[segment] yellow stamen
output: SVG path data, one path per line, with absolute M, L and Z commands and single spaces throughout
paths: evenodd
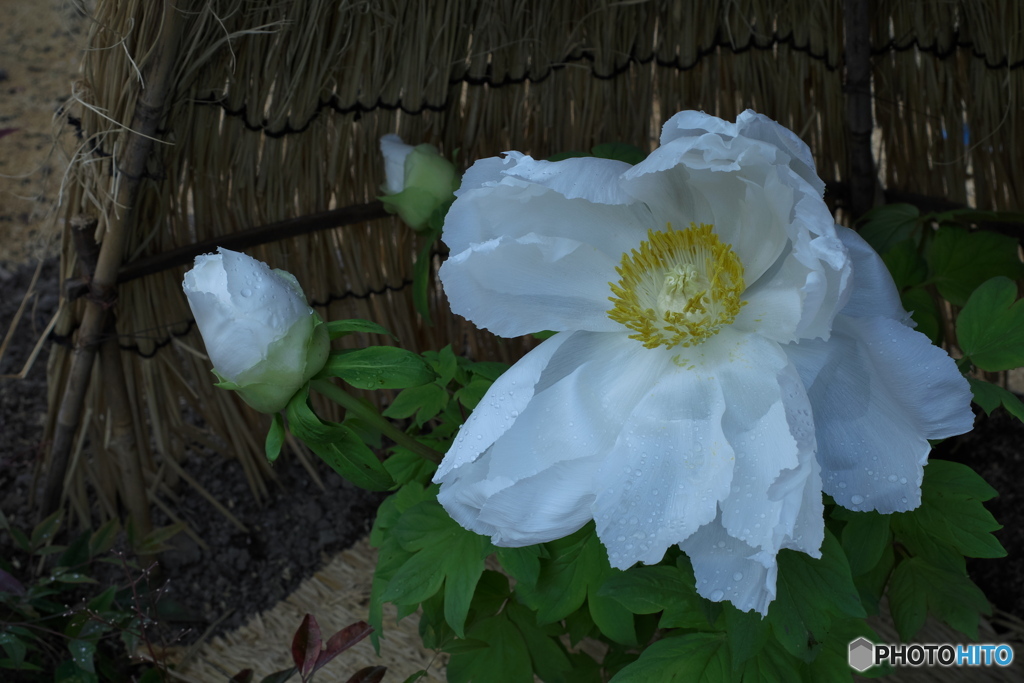
M 609 317 L 635 332 L 628 337 L 641 341 L 648 348 L 664 345 L 669 348 L 699 344 L 715 334 L 724 326 L 732 323 L 744 303 L 740 297 L 745 288 L 742 263 L 729 245 L 720 241 L 710 225 L 691 223 L 688 229 L 677 231 L 669 223 L 665 232 L 648 231 L 648 239 L 641 242 L 639 248 L 623 254 L 621 266 L 615 268 L 620 277 L 618 284 L 609 283 L 614 296 L 608 298 L 615 305 L 608 312 Z

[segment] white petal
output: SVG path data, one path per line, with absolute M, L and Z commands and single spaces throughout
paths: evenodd
M 440 501 L 462 525 L 489 535 L 499 545 L 535 543 L 564 536 L 592 518 L 594 473 L 613 445 L 629 412 L 663 372 L 665 358 L 621 334 L 575 333 L 553 337 L 562 340 L 543 364 L 531 360 L 531 371 L 515 375 L 531 386 L 532 396 L 524 407 L 517 409 L 528 390 L 516 390 L 506 397 L 512 381 L 494 385 L 476 410 L 485 410 L 480 421 L 468 420 L 434 479 L 442 484 Z M 516 373 L 515 367 L 498 380 Z M 505 420 L 499 412 L 510 410 Z
M 625 328 L 608 317 L 610 282 L 617 278 L 615 268 L 618 264 L 593 246 L 570 239 L 544 236 L 532 233 L 516 238 L 503 237 L 478 244 L 448 258 L 438 273 L 453 311 L 500 336 L 512 337 L 544 330 L 618 331 Z
M 775 358 L 765 356 L 766 367 L 760 372 L 752 370 L 737 378 L 737 373 L 721 373 L 723 391 L 730 400 L 725 419 L 726 433 L 735 453 L 736 461 L 730 493 L 720 504 L 723 524 L 732 536 L 755 547 L 777 550 L 779 541 L 774 532 L 781 519 L 784 501 L 771 498 L 769 489 L 784 470 L 795 469 L 799 464 L 797 443 L 790 433 L 777 379 L 779 369 L 771 367 Z M 769 405 L 768 410 L 758 417 L 731 415 L 734 404 L 755 395 Z M 785 355 L 778 351 L 785 363 Z
M 766 184 L 766 177 L 774 175 L 768 159 L 742 166 L 737 159 L 737 150 L 724 146 L 717 137 L 709 136 L 714 145 L 704 144 L 704 140 L 680 140 L 659 148 L 623 175 L 623 189 L 650 207 L 659 230 L 670 222 L 675 229 L 685 229 L 692 223 L 711 224 L 722 241 L 731 245 L 743 264 L 745 281 L 749 285 L 757 280 L 777 259 L 784 249 L 787 238 L 786 230 L 792 209 L 793 192 L 774 179 Z M 745 151 L 749 157 L 760 151 L 748 147 Z
M 442 482 L 449 472 L 475 460 L 500 437 L 508 430 L 533 397 L 536 384 L 554 354 L 573 333 L 555 334 L 533 349 L 495 380 L 485 395 L 467 419 L 432 479 L 437 483 Z
M 853 230 L 840 226 L 836 226 L 837 234 L 847 249 L 853 266 L 851 293 L 848 301 L 842 310 L 843 315 L 853 317 L 882 316 L 894 319 L 913 326 L 909 313 L 903 308 L 899 293 L 891 275 L 881 258 L 868 243 Z
M 592 246 L 606 254 L 618 264 L 623 253 L 637 246 L 654 224 L 646 207 L 624 195 L 618 185 L 619 162 L 597 159 L 572 159 L 559 162 L 538 162 L 527 156 L 511 153 L 503 160 L 488 159 L 478 162 L 468 171 L 454 203 L 446 216 L 443 239 L 454 255 L 473 245 L 501 237 L 518 238 L 529 234 L 570 239 Z
M 754 610 L 763 615 L 767 614 L 769 604 L 776 594 L 777 564 L 775 554 L 768 551 L 760 551 L 730 536 L 721 524 L 718 518 L 703 527 L 679 545 L 690 558 L 694 570 L 697 592 L 707 599 L 718 602 L 728 600 L 740 611 Z
M 853 318 L 841 315 L 836 318 L 832 336 L 827 343 L 814 340 L 784 347 L 800 373 L 813 407 L 824 490 L 840 504 L 853 510 L 876 510 L 883 513 L 913 509 L 920 503 L 920 484 L 930 448 L 927 438 L 940 438 L 968 431 L 973 423 L 970 388 L 947 353 L 932 345 L 925 336 L 892 319 L 880 317 Z
M 497 455 L 488 452 L 464 472 L 459 471 L 451 483 L 442 485 L 437 499 L 455 521 L 467 529 L 489 537 L 496 546 L 519 547 L 555 540 L 575 532 L 591 519 L 594 495 L 592 489 L 593 472 L 600 460 L 596 457 L 558 461 L 540 473 L 514 482 L 501 477 L 490 476 L 487 463 Z
M 715 518 L 718 503 L 729 495 L 735 464 L 735 452 L 723 427 L 727 410 L 733 411 L 733 419 L 742 420 L 769 409 L 768 402 L 754 395 L 725 395 L 721 377 L 754 360 L 748 354 L 750 345 L 769 343 L 725 329 L 707 343 L 680 351 L 653 350 L 669 359 L 657 384 L 635 407 L 598 478 L 595 511 L 598 535 L 608 549 L 611 565 L 624 569 L 636 562 L 655 563 L 661 560 L 667 547 L 681 541 Z
M 385 191 L 389 194 L 399 193 L 404 189 L 405 167 L 405 160 L 412 151 L 414 147 L 404 143 L 397 134 L 387 134 L 380 139 L 380 146 L 385 164 Z

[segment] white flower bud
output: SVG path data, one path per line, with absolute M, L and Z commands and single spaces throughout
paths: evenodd
M 248 404 L 261 412 L 272 413 L 283 409 L 294 394 L 324 366 L 329 352 L 329 335 L 323 321 L 308 305 L 300 285 L 292 274 L 279 270 L 271 270 L 266 264 L 241 253 L 219 247 L 218 254 L 198 255 L 192 269 L 185 274 L 183 288 L 214 367 L 214 373 L 223 381 L 217 386 L 238 391 Z

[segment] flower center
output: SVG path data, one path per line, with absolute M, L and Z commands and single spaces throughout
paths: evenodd
M 608 298 L 615 305 L 608 312 L 609 317 L 634 331 L 629 337 L 642 342 L 647 349 L 662 345 L 669 348 L 699 344 L 715 334 L 724 326 L 732 323 L 744 303 L 740 297 L 745 288 L 742 263 L 729 245 L 722 242 L 712 231 L 712 225 L 691 223 L 688 229 L 675 231 L 669 223 L 666 231 L 648 231 L 648 239 L 641 242 L 639 248 L 623 254 L 621 266 L 615 268 L 620 277 L 618 284 L 609 283 L 614 296 Z

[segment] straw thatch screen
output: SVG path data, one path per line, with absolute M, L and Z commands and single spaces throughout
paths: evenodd
M 655 146 L 661 122 L 682 108 L 701 109 L 730 119 L 749 106 L 778 120 L 810 143 L 831 196 L 841 202 L 849 179 L 843 4 L 837 0 L 752 0 L 615 2 L 524 0 L 295 1 L 213 0 L 100 0 L 68 119 L 82 134 L 64 195 L 65 217 L 86 224 L 100 243 L 124 231 L 118 262 L 131 262 L 256 226 L 372 201 L 384 176 L 376 142 L 385 133 L 398 132 L 409 142 L 432 142 L 465 164 L 515 148 L 539 157 L 609 141 Z M 1024 93 L 1024 11 L 1016 0 L 871 2 L 869 54 L 879 173 L 887 188 L 990 208 L 1010 208 L 1020 192 L 1021 104 Z M 196 415 L 223 441 L 218 449 L 241 457 L 257 493 L 269 471 L 261 456 L 264 421 L 226 392 L 216 390 L 180 286 L 183 266 L 123 282 L 105 303 L 113 311 L 131 422 L 148 488 L 155 491 L 177 478 L 182 447 L 188 440 L 212 441 L 194 425 Z M 453 342 L 458 351 L 512 360 L 525 346 L 495 341 L 445 312 L 443 294 L 433 293 L 436 328 L 420 325 L 411 305 L 411 262 L 419 238 L 389 217 L 276 241 L 248 252 L 296 275 L 327 318 L 365 317 L 391 327 L 404 345 L 424 350 Z M 92 439 L 91 458 L 74 449 L 68 464 L 73 495 L 93 485 L 110 514 L 124 485 L 106 454 L 117 411 L 109 396 L 115 370 L 106 355 L 93 376 L 80 421 Z M 53 415 L 73 374 L 71 346 L 90 301 L 79 299 L 64 304 L 50 367 Z M 149 153 L 137 177 L 127 176 L 123 157 L 141 137 L 131 122 L 154 116 Z M 75 277 L 79 259 L 68 231 L 63 256 L 65 276 Z M 131 211 L 118 199 L 125 183 L 131 183 Z

